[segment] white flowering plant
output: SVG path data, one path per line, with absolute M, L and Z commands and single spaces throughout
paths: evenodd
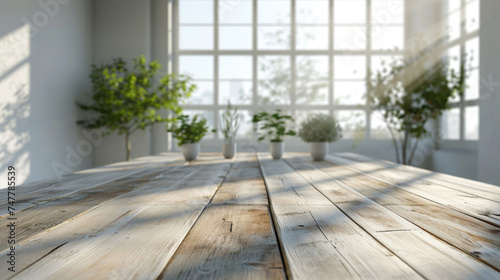
M 337 121 L 334 117 L 323 114 L 316 114 L 309 116 L 306 120 L 301 123 L 301 127 L 299 131 L 299 137 L 306 142 L 334 142 L 342 138 L 342 129 Z

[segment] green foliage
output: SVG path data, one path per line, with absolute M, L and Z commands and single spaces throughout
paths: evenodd
M 156 79 L 162 66 L 156 60 L 147 65 L 143 55 L 133 60 L 133 67 L 129 69 L 126 62 L 120 58 L 113 60 L 110 64 L 92 65 L 92 71 L 90 76 L 93 86 L 93 103 L 88 105 L 77 102 L 77 106 L 83 110 L 92 112 L 91 118 L 79 121 L 76 123 L 88 129 L 105 128 L 105 135 L 116 131 L 120 134 L 126 134 L 127 144 L 127 159 L 129 159 L 130 147 L 128 136 L 139 129 L 143 130 L 154 123 L 172 121 L 171 119 L 164 118 L 159 114 L 159 109 L 167 109 L 177 114 L 181 113 L 180 101 L 184 98 L 189 97 L 196 87 L 188 76 L 171 74 L 165 75 Z
M 229 101 L 226 109 L 223 113 L 221 122 L 222 128 L 221 130 L 224 136 L 226 143 L 233 143 L 234 139 L 235 139 L 240 126 L 241 115 L 238 113 L 238 109 L 236 107 L 232 106 L 230 102 Z
M 204 137 L 209 130 L 209 128 L 207 125 L 207 121 L 204 117 L 199 118 L 199 115 L 195 114 L 190 122 L 188 115 L 182 115 L 177 118 L 179 122 L 177 123 L 173 123 L 172 127 L 167 129 L 167 132 L 172 132 L 174 138 L 178 140 L 178 145 L 181 146 L 184 144 L 197 143 Z M 216 132 L 213 129 L 212 132 Z
M 378 72 L 368 86 L 369 90 L 367 96 L 369 104 L 375 109 L 382 111 L 384 119 L 393 138 L 397 155 L 397 161 L 406 164 L 411 163 L 419 139 L 431 135 L 425 126 L 428 121 L 441 115 L 444 110 L 449 108 L 449 101 L 457 94 L 461 94 L 464 88 L 465 72 L 463 66 L 459 73 L 449 68 L 449 60 L 445 59 L 439 49 L 430 48 L 409 59 L 397 59 L 388 64 L 386 68 Z M 411 155 L 408 160 L 407 154 L 410 138 L 416 139 Z M 397 139 L 402 133 L 401 152 L 402 156 L 400 161 Z
M 295 131 L 286 129 L 286 125 L 287 121 L 294 121 L 290 115 L 286 115 L 281 112 L 281 110 L 276 110 L 274 114 L 270 114 L 266 112 L 261 112 L 253 116 L 252 123 L 260 123 L 259 131 L 262 133 L 257 140 L 261 141 L 268 137 L 271 142 L 282 142 L 285 135 L 293 136 L 297 135 Z
M 334 142 L 338 140 L 342 137 L 342 129 L 334 117 L 323 114 L 316 114 L 311 116 L 306 120 L 301 123 L 301 127 L 299 131 L 299 137 L 303 139 L 306 142 Z

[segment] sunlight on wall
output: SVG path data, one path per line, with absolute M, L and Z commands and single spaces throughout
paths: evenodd
M 25 182 L 30 173 L 30 156 L 27 146 L 30 140 L 30 136 L 28 130 L 28 120 L 30 116 L 30 105 L 29 101 L 30 87 L 30 66 L 29 62 L 30 50 L 30 27 L 25 25 L 7 34 L 0 34 L 0 141 L 0 172 L 2 180 L 6 181 L 6 170 L 9 165 L 13 165 L 16 169 L 16 184 L 18 185 Z M 5 188 L 5 184 L 1 184 L 0 188 Z

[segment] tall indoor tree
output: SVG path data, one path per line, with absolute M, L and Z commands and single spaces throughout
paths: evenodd
M 393 60 L 385 65 L 383 70 L 377 72 L 368 85 L 368 92 L 367 96 L 368 102 L 374 110 L 380 110 L 391 136 L 395 148 L 397 163 L 411 164 L 419 143 L 422 138 L 430 136 L 430 132 L 426 126 L 427 122 L 440 116 L 443 111 L 450 108 L 450 100 L 458 94 L 462 94 L 465 86 L 466 71 L 463 66 L 457 71 L 450 69 L 450 58 L 444 55 L 443 48 L 439 46 L 429 46 L 415 55 Z
M 90 77 L 93 85 L 92 104 L 88 105 L 77 102 L 77 106 L 83 110 L 91 112 L 88 119 L 78 121 L 77 124 L 89 129 L 102 129 L 105 136 L 115 131 L 120 135 L 125 135 L 126 145 L 126 159 L 131 160 L 131 146 L 130 135 L 139 129 L 143 130 L 147 127 L 159 122 L 171 122 L 176 119 L 163 117 L 160 113 L 160 109 L 166 109 L 178 115 L 183 111 L 179 105 L 182 99 L 189 97 L 196 88 L 189 76 L 172 74 L 160 75 L 161 66 L 156 60 L 147 64 L 145 56 L 139 56 L 133 60 L 133 65 L 130 69 L 122 58 L 115 59 L 110 63 L 106 63 L 99 65 L 93 65 Z

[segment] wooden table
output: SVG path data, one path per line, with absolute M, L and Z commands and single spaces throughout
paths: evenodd
M 16 191 L 16 273 L 8 271 L 7 214 L 6 191 L 2 192 L 1 271 L 0 279 L 276 279 L 500 279 L 500 187 L 381 161 L 376 161 L 352 154 L 329 156 L 325 162 L 313 162 L 307 154 L 286 154 L 283 160 L 272 160 L 267 153 L 240 153 L 234 160 L 224 160 L 220 154 L 202 154 L 197 161 L 185 163 L 180 154 L 167 154 L 96 168 L 54 179 L 20 186 Z

